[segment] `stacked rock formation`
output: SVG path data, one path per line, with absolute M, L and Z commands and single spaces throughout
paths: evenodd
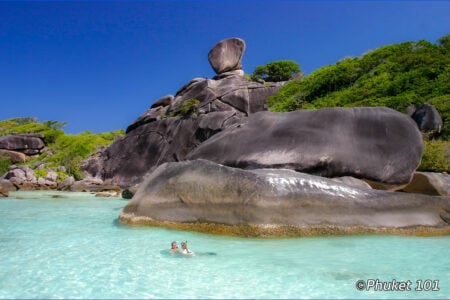
M 387 108 L 356 108 L 352 109 L 334 108 L 312 111 L 307 110 L 281 114 L 265 112 L 265 99 L 277 91 L 282 83 L 269 83 L 263 84 L 247 80 L 242 71 L 242 58 L 246 44 L 242 39 L 232 38 L 218 42 L 208 54 L 209 63 L 217 74 L 213 79 L 195 78 L 181 88 L 174 96 L 168 95 L 156 101 L 149 109 L 127 128 L 127 134 L 108 148 L 86 162 L 84 167 L 93 177 L 104 179 L 105 183 L 129 187 L 142 181 L 144 176 L 163 163 L 181 161 L 189 159 L 206 159 L 225 165 L 242 168 L 286 168 L 327 177 L 350 176 L 375 182 L 388 187 L 400 188 L 409 182 L 421 159 L 422 139 L 415 123 L 407 116 Z
M 410 181 L 420 161 L 423 147 L 422 136 L 416 123 L 429 127 L 428 117 L 411 118 L 404 114 L 384 107 L 336 108 L 279 113 L 267 112 L 264 105 L 266 98 L 277 91 L 281 84 L 271 83 L 262 84 L 249 81 L 243 76 L 242 61 L 245 44 L 241 39 L 232 38 L 219 42 L 208 54 L 209 63 L 217 74 L 213 79 L 196 78 L 181 88 L 174 96 L 168 95 L 156 101 L 147 111 L 128 127 L 126 135 L 88 161 L 84 168 L 94 177 L 104 179 L 106 183 L 129 188 L 124 195 L 131 199 L 120 216 L 121 222 L 166 226 L 183 229 L 236 234 L 247 236 L 274 236 L 366 232 L 394 232 L 418 234 L 450 234 L 450 198 L 372 190 L 367 184 L 395 188 L 404 188 Z M 445 195 L 441 178 L 428 179 L 425 186 L 416 175 L 418 183 L 404 190 L 428 189 L 431 194 Z M 439 122 L 433 122 L 432 129 L 439 129 Z M 434 113 L 428 109 L 426 115 Z
M 42 135 L 36 134 L 13 134 L 0 137 L 0 156 L 6 157 L 10 158 L 13 163 L 21 162 L 25 162 L 28 156 L 32 156 L 42 154 L 45 149 L 45 144 Z
M 181 161 L 193 150 L 204 141 L 219 132 L 237 123 L 242 119 L 259 111 L 265 110 L 265 99 L 277 91 L 283 83 L 271 83 L 263 84 L 250 81 L 243 75 L 242 64 L 241 60 L 245 49 L 245 43 L 242 39 L 232 38 L 220 42 L 213 47 L 208 56 L 210 64 L 217 73 L 213 79 L 195 78 L 178 90 L 175 96 L 168 95 L 156 101 L 149 109 L 127 128 L 126 135 L 95 157 L 86 162 L 84 169 L 94 177 L 101 178 L 110 184 L 117 184 L 128 187 L 141 181 L 144 175 L 164 162 Z
M 157 168 L 143 183 L 133 198 L 125 207 L 120 217 L 121 222 L 132 224 L 144 224 L 210 232 L 234 234 L 248 236 L 288 236 L 320 234 L 364 233 L 368 232 L 422 234 L 450 234 L 450 198 L 380 191 L 339 183 L 329 179 L 284 169 L 268 169 L 246 170 L 228 167 L 204 160 L 196 160 L 177 163 L 166 163 Z

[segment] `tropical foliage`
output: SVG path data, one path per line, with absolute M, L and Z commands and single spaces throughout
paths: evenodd
M 436 44 L 423 40 L 416 42 L 408 42 L 380 47 L 355 58 L 346 57 L 335 64 L 323 67 L 302 78 L 293 80 L 284 85 L 277 94 L 268 98 L 267 103 L 270 111 L 284 112 L 302 109 L 315 109 L 327 107 L 385 106 L 404 112 L 406 107 L 412 104 L 418 106 L 424 103 L 428 103 L 434 105 L 443 118 L 444 124 L 442 131 L 439 137 L 440 142 L 429 142 L 425 147 L 421 170 L 438 171 L 449 171 L 449 156 L 444 155 L 444 144 L 448 150 L 450 135 L 450 34 L 440 38 Z
M 44 153 L 37 157 L 30 158 L 25 164 L 33 167 L 45 162 L 46 167 L 55 169 L 59 166 L 63 166 L 67 169 L 67 174 L 58 174 L 63 178 L 68 175 L 73 175 L 76 179 L 80 179 L 84 176 L 80 171 L 79 167 L 82 160 L 88 157 L 96 151 L 100 147 L 110 145 L 119 136 L 123 135 L 124 131 L 116 131 L 104 133 L 92 133 L 88 131 L 76 135 L 70 134 L 65 134 L 62 128 L 66 123 L 54 121 L 39 122 L 34 118 L 15 118 L 2 121 L 0 121 L 0 136 L 16 133 L 38 133 L 43 135 L 46 143 L 47 149 Z M 7 162 L 2 162 L 3 169 Z
M 300 73 L 300 66 L 297 62 L 290 60 L 280 60 L 272 62 L 265 65 L 256 67 L 251 77 L 252 80 L 256 80 L 261 79 L 265 81 L 276 82 L 289 80 L 295 74 Z

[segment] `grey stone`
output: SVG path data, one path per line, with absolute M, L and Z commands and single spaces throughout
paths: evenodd
M 440 115 L 434 106 L 426 103 L 420 106 L 411 116 L 418 126 L 420 130 L 427 133 L 428 132 L 439 134 L 442 128 L 443 121 Z
M 208 139 L 187 155 L 185 159 L 205 159 L 229 166 L 251 169 L 258 168 L 287 168 L 311 174 L 329 177 L 351 176 L 389 184 L 405 184 L 409 182 L 421 159 L 423 144 L 421 135 L 412 119 L 403 114 L 388 108 L 378 107 L 362 107 L 358 108 L 334 108 L 314 110 L 304 110 L 285 113 L 259 112 L 243 119 L 241 124 L 232 126 Z
M 45 178 L 40 177 L 38 178 L 37 179 L 37 184 L 40 186 L 44 186 L 46 185 L 46 181 Z
M 48 171 L 46 176 L 45 177 L 46 181 L 55 182 L 57 181 L 58 176 L 56 172 L 52 171 Z
M 10 191 L 15 191 L 16 189 L 15 185 L 8 180 L 4 179 L 0 179 L 0 197 L 8 197 Z
M 16 167 L 17 168 L 11 169 L 9 170 L 5 177 L 5 179 L 17 178 L 21 180 L 22 181 L 26 181 L 26 173 L 25 171 L 21 169 Z
M 11 134 L 13 135 L 8 135 L 0 137 L 0 149 L 12 150 L 22 152 L 28 155 L 38 154 L 45 146 L 42 135 L 30 134 Z
M 362 180 L 349 176 L 344 176 L 340 177 L 330 178 L 334 181 L 355 187 L 359 188 L 372 189 L 372 187 L 366 182 Z
M 208 60 L 214 70 L 217 74 L 221 74 L 225 72 L 242 69 L 242 57 L 245 50 L 245 43 L 242 39 L 236 38 L 231 38 L 220 41 L 212 48 L 208 54 Z
M 67 170 L 65 166 L 59 166 L 58 165 L 57 170 L 61 172 L 66 172 Z
M 410 193 L 416 193 L 430 195 L 437 195 L 446 196 L 450 197 L 450 175 L 446 174 L 430 172 L 415 172 L 411 182 L 404 188 L 404 191 Z
M 450 228 L 448 222 L 440 216 L 450 211 L 450 197 L 436 197 L 414 194 L 397 193 L 360 188 L 336 182 L 330 179 L 301 173 L 285 169 L 267 169 L 245 170 L 228 167 L 204 160 L 163 164 L 145 179 L 134 196 L 124 208 L 120 217 L 123 222 L 151 224 L 158 221 L 160 225 L 172 223 L 190 223 L 194 228 L 203 224 L 249 225 L 257 226 L 262 230 L 280 226 L 289 226 L 293 228 L 317 226 L 336 226 L 346 228 L 360 227 L 367 228 L 408 228 L 412 226 L 443 227 Z
M 164 107 L 169 106 L 173 100 L 174 98 L 174 96 L 172 95 L 167 95 L 155 101 L 151 106 L 151 108 Z
M 58 189 L 63 190 L 70 190 L 70 187 L 74 184 L 75 180 L 73 176 L 70 176 L 65 179 L 65 180 L 58 184 Z

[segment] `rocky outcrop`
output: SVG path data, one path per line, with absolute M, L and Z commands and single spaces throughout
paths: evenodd
M 16 187 L 8 180 L 7 180 L 0 178 L 0 197 L 8 197 L 10 191 L 15 191 L 16 189 Z
M 296 235 L 304 233 L 311 229 L 337 233 L 356 228 L 357 233 L 366 230 L 409 228 L 420 226 L 440 230 L 444 228 L 450 233 L 447 217 L 450 210 L 450 198 L 387 192 L 354 187 L 328 179 L 284 169 L 268 169 L 246 170 L 227 167 L 204 160 L 196 160 L 177 163 L 167 163 L 160 166 L 143 182 L 131 201 L 126 205 L 120 217 L 121 222 L 136 224 L 148 224 L 213 232 L 232 233 L 249 236 L 268 235 Z
M 277 91 L 281 84 L 268 84 L 264 85 L 249 81 L 244 77 L 232 72 L 213 79 L 195 79 L 180 89 L 171 101 L 158 101 L 162 104 L 150 109 L 140 117 L 127 128 L 127 134 L 96 156 L 91 157 L 82 168 L 93 176 L 104 179 L 107 184 L 118 185 L 128 187 L 140 182 L 145 174 L 164 162 L 179 161 L 184 160 L 186 156 L 200 144 L 215 134 L 239 122 L 242 118 L 264 109 L 265 99 Z M 187 115 L 189 109 L 187 105 L 195 99 L 195 108 Z M 171 103 L 164 107 L 162 103 Z
M 440 115 L 434 106 L 426 103 L 420 106 L 411 116 L 418 126 L 420 130 L 426 133 L 436 134 L 440 133 L 443 125 L 443 121 Z
M 27 160 L 27 156 L 23 153 L 15 151 L 8 150 L 4 150 L 0 149 L 0 157 L 6 157 L 10 159 L 12 163 L 21 163 L 26 161 Z
M 208 60 L 215 72 L 220 75 L 220 74 L 231 71 L 240 70 L 242 69 L 242 57 L 246 47 L 245 43 L 242 39 L 236 38 L 231 38 L 223 40 L 215 45 L 208 54 Z
M 27 166 L 18 166 L 18 167 L 13 165 L 9 167 L 9 171 L 5 174 L 4 179 L 6 179 L 10 181 L 14 186 L 19 189 L 23 187 L 26 189 L 31 185 L 37 184 L 37 179 L 35 175 L 33 170 Z
M 43 136 L 38 134 L 13 134 L 11 135 L 7 135 L 0 137 L 0 149 L 9 150 L 14 151 L 21 152 L 29 156 L 41 154 L 45 147 L 45 142 L 44 144 Z
M 104 192 L 113 192 L 116 194 L 120 193 L 121 190 L 120 187 L 106 184 L 100 179 L 98 178 L 88 177 L 84 179 L 79 181 L 75 181 L 70 187 L 70 191 L 79 192 L 97 192 L 95 193 Z
M 203 143 L 188 155 L 185 159 L 205 159 L 228 166 L 251 169 L 260 168 L 286 168 L 317 175 L 329 177 L 350 176 L 390 184 L 407 184 L 420 162 L 422 150 L 422 137 L 413 121 L 405 115 L 391 109 L 379 107 L 364 108 L 335 108 L 315 110 L 306 110 L 283 113 L 260 112 L 243 119 L 241 123 L 215 135 Z
M 405 192 L 412 193 L 416 193 L 430 195 L 437 195 L 446 196 L 450 197 L 450 175 L 446 174 L 427 172 L 416 172 L 413 177 L 411 181 L 404 189 Z
M 127 128 L 126 135 L 87 161 L 82 168 L 93 177 L 104 179 L 105 184 L 118 185 L 126 188 L 141 182 L 146 174 L 165 162 L 174 162 L 192 159 L 206 159 L 229 166 L 244 168 L 287 168 L 316 175 L 331 177 L 350 176 L 366 180 L 373 186 L 377 185 L 391 189 L 400 189 L 409 182 L 420 161 L 422 150 L 422 138 L 413 120 L 405 115 L 386 108 L 368 108 L 305 110 L 281 114 L 265 112 L 265 100 L 278 90 L 283 83 L 260 83 L 249 81 L 243 74 L 241 62 L 246 43 L 239 39 L 228 39 L 218 43 L 209 53 L 209 61 L 218 75 L 211 79 L 195 78 L 178 90 L 175 96 L 168 95 L 156 101 L 150 108 Z

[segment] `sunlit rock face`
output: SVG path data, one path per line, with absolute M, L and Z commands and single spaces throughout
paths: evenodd
M 351 176 L 391 184 L 407 184 L 420 162 L 422 151 L 422 137 L 413 120 L 406 115 L 385 107 L 361 107 L 357 108 L 332 108 L 316 110 L 304 110 L 285 113 L 260 112 L 250 116 L 238 124 L 214 136 L 200 145 L 188 155 L 186 159 L 205 159 L 229 166 L 249 169 L 262 168 L 287 168 L 310 174 L 328 177 Z
M 449 226 L 443 218 L 450 209 L 450 198 L 387 192 L 355 187 L 324 178 L 284 169 L 268 169 L 246 170 L 228 167 L 205 160 L 196 160 L 176 163 L 166 163 L 157 168 L 142 184 L 132 199 L 123 210 L 120 219 L 126 222 L 137 223 L 143 221 L 202 224 L 207 223 L 233 225 L 252 225 L 270 228 L 278 226 L 293 226 L 293 228 L 308 226 L 373 227 L 384 227 L 395 228 L 413 226 L 429 226 L 434 227 Z

